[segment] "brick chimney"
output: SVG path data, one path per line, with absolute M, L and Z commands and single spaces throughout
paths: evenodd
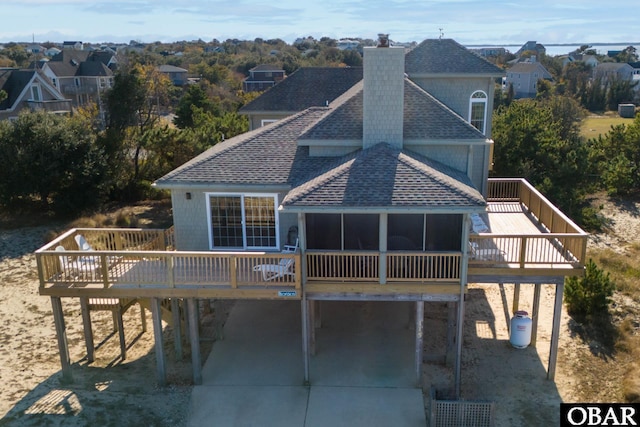
M 396 148 L 402 148 L 403 142 L 404 75 L 405 50 L 401 47 L 390 47 L 388 34 L 379 34 L 379 42 L 377 47 L 365 47 L 363 57 L 363 77 L 364 81 L 363 98 L 363 149 L 369 148 L 381 142 L 385 142 Z

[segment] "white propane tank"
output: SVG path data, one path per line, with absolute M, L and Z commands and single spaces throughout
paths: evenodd
M 513 347 L 520 349 L 526 348 L 531 342 L 532 319 L 528 315 L 527 311 L 517 311 L 511 321 L 510 326 L 510 342 Z

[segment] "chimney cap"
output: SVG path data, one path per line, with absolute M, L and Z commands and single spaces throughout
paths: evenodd
M 389 34 L 379 33 L 378 36 L 378 43 L 377 47 L 382 48 L 390 47 L 389 46 Z

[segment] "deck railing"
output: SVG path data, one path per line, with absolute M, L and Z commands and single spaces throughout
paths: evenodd
M 168 251 L 166 246 L 172 242 L 171 234 L 162 230 L 126 229 L 72 229 L 36 252 L 41 287 L 49 287 L 64 284 L 76 288 L 109 288 L 117 284 L 131 288 L 142 287 L 167 288 L 218 286 L 232 288 L 255 286 L 301 289 L 300 253 L 226 252 L 198 252 Z M 89 251 L 79 250 L 74 237 L 81 233 L 95 250 Z M 283 266 L 282 260 L 293 260 L 292 266 Z M 61 245 L 65 251 L 56 250 Z M 263 276 L 263 270 L 269 274 Z
M 566 265 L 575 268 L 582 268 L 586 255 L 587 234 L 549 201 L 524 179 L 489 179 L 487 202 L 519 202 L 546 233 L 531 235 L 483 233 L 470 236 L 470 264 L 518 264 L 522 269 L 527 265 Z
M 437 281 L 456 282 L 460 280 L 461 253 L 454 252 L 389 252 L 384 256 L 385 268 L 381 269 L 381 253 L 376 251 L 306 251 L 307 269 L 307 281 L 359 282 L 381 282 L 380 272 L 383 272 L 382 282 L 432 282 Z

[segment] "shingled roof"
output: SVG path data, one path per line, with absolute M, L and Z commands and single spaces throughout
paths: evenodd
M 504 71 L 498 67 L 451 39 L 426 39 L 405 56 L 405 72 L 410 75 L 433 74 L 472 74 L 498 77 L 504 75 Z
M 361 67 L 305 67 L 297 70 L 281 82 L 268 90 L 260 96 L 241 108 L 240 113 L 250 113 L 266 111 L 276 111 L 297 112 L 313 106 L 324 106 L 333 101 L 362 79 L 363 72 Z
M 404 91 L 403 140 L 441 140 L 445 139 L 468 140 L 485 140 L 487 137 L 450 109 L 414 83 L 405 77 Z M 337 100 L 334 110 L 300 136 L 299 140 L 361 140 L 363 136 L 363 86 L 360 82 L 352 88 L 349 93 Z
M 23 91 L 26 85 L 33 79 L 34 75 L 37 71 L 35 70 L 28 70 L 8 69 L 0 71 L 0 90 L 4 90 L 7 94 L 7 98 L 4 101 L 0 102 L 0 110 L 5 110 L 11 108 Z
M 309 173 L 304 171 L 307 166 L 294 167 L 294 163 L 305 157 L 308 150 L 297 146 L 297 139 L 301 132 L 325 113 L 329 108 L 310 108 L 275 124 L 242 134 L 218 144 L 161 178 L 155 183 L 160 187 L 170 187 L 190 185 L 214 185 L 219 184 L 238 185 L 270 185 L 291 186 Z
M 218 144 L 157 181 L 156 185 L 161 188 L 236 186 L 276 187 L 285 190 L 291 190 L 283 203 L 284 209 L 336 207 L 366 209 L 371 207 L 404 209 L 414 207 L 436 210 L 466 209 L 481 210 L 485 205 L 484 200 L 466 175 L 442 164 L 406 150 L 398 152 L 384 143 L 340 157 L 318 157 L 309 155 L 308 147 L 298 146 L 297 142 L 299 135 L 332 112 L 332 108 L 314 107 L 271 125 L 238 136 Z
M 410 152 L 397 150 L 383 142 L 368 149 L 359 151 L 354 155 L 348 156 L 337 166 L 317 177 L 291 190 L 282 202 L 283 209 L 293 210 L 297 208 L 319 210 L 340 208 L 403 208 L 417 207 L 435 210 L 443 210 L 460 209 L 479 210 L 484 208 L 486 204 L 481 194 L 475 189 L 467 176 L 442 164 Z

